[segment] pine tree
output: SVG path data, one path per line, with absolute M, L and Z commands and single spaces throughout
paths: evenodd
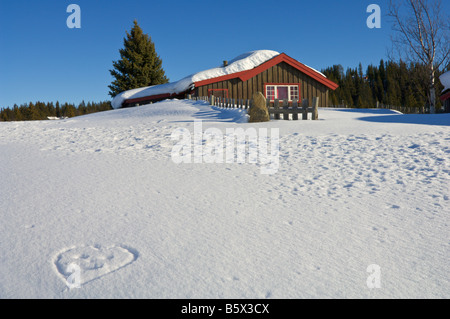
M 63 112 L 64 116 L 69 118 L 74 117 L 76 116 L 75 112 L 76 112 L 75 106 L 71 104 L 67 103 L 66 102 L 63 106 Z
M 17 104 L 14 104 L 13 111 L 14 109 L 14 120 L 17 121 L 21 121 L 23 120 L 23 116 Z
M 37 120 L 41 120 L 41 116 L 38 109 L 34 103 L 30 102 L 28 108 L 28 118 L 26 119 L 33 121 Z M 36 104 L 39 103 L 38 101 Z
M 113 97 L 126 90 L 143 87 L 167 83 L 168 80 L 162 67 L 162 61 L 155 51 L 155 46 L 149 35 L 143 33 L 143 31 L 135 19 L 134 25 L 130 33 L 126 32 L 127 36 L 124 40 L 124 48 L 119 50 L 121 59 L 113 62 L 113 70 L 109 71 L 115 79 L 109 87 L 110 89 L 109 95 Z
M 55 114 L 57 118 L 58 116 L 58 118 L 62 116 L 61 113 L 61 111 L 59 101 L 57 101 L 55 105 Z

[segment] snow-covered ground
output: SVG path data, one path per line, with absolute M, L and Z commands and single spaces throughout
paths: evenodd
M 320 121 L 273 121 L 262 124 L 245 123 L 245 111 L 214 109 L 202 102 L 181 101 L 167 101 L 131 109 L 122 109 L 59 121 L 0 123 L 0 298 L 336 298 L 450 298 L 450 276 L 448 270 L 450 258 L 449 221 L 450 205 L 450 115 L 404 115 L 384 110 L 359 110 L 319 109 Z M 202 120 L 203 128 L 280 128 L 280 159 L 278 173 L 271 175 L 262 175 L 258 164 L 176 164 L 171 160 L 172 132 L 181 127 L 193 132 L 194 120 Z M 366 282 L 371 273 L 366 270 L 372 264 L 379 265 L 381 288 L 369 289 Z M 81 287 L 69 289 L 65 281 L 72 274 L 71 263 L 79 266 Z

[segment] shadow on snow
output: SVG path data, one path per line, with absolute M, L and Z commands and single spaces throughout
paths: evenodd
M 440 114 L 403 114 L 399 112 L 393 110 L 385 109 L 348 109 L 341 108 L 337 109 L 326 109 L 329 110 L 343 112 L 357 113 L 379 115 L 377 116 L 363 116 L 356 119 L 367 122 L 380 123 L 391 123 L 414 124 L 430 125 L 445 126 L 450 126 L 450 113 Z
M 217 122 L 240 123 L 247 123 L 246 115 L 247 111 L 243 109 L 235 109 L 231 108 L 229 109 L 219 108 L 211 106 L 205 102 L 201 101 L 194 101 L 190 103 L 199 110 L 192 115 L 195 119 L 201 120 L 205 122 Z M 174 121 L 177 122 L 192 122 L 190 121 Z M 208 106 L 206 109 L 205 106 Z
M 450 114 L 396 114 L 389 116 L 378 116 L 362 117 L 357 119 L 359 120 L 368 122 L 387 123 L 391 123 L 414 124 L 431 125 L 442 126 L 450 126 Z

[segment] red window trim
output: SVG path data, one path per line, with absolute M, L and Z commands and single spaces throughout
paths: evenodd
M 226 98 L 230 97 L 229 96 L 229 94 L 228 89 L 208 89 L 208 97 L 211 96 L 211 92 L 216 91 L 225 91 L 226 93 Z
M 298 96 L 299 94 L 298 100 L 301 101 L 301 83 L 265 83 L 264 86 L 264 95 L 267 99 L 267 86 L 298 86 Z M 271 100 L 269 101 L 273 101 L 275 100 Z M 289 100 L 290 102 L 293 100 Z

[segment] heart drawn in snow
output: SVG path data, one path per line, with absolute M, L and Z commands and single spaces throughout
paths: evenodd
M 108 247 L 103 247 L 99 245 L 90 246 L 73 247 L 59 253 L 54 260 L 55 267 L 61 278 L 66 282 L 73 272 L 72 266 L 75 265 L 79 267 L 80 283 L 82 285 L 116 271 L 134 262 L 138 257 L 138 252 L 128 247 L 120 245 L 116 245 Z

